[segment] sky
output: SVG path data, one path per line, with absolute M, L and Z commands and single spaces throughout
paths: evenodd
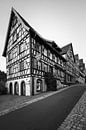
M 6 58 L 2 56 L 2 54 L 4 49 L 7 32 L 11 9 L 13 6 L 33 28 L 43 37 L 49 40 L 54 40 L 60 48 L 66 45 L 67 44 L 72 43 L 74 52 L 74 54 L 79 54 L 79 59 L 83 58 L 83 60 L 85 63 L 86 64 L 86 22 L 86 0 L 0 0 L 0 42 L 0 70 L 7 72 L 6 71 Z

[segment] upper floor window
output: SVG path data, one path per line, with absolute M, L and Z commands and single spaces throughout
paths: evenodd
M 50 53 L 50 59 L 52 59 L 52 53 Z
M 42 62 L 38 61 L 38 69 L 41 70 L 41 63 Z
M 17 55 L 17 48 L 14 48 L 13 53 L 13 57 L 14 59 Z
M 18 72 L 18 64 L 17 64 L 15 65 L 14 66 L 14 73 Z
M 12 53 L 11 51 L 8 55 L 8 60 L 9 62 L 12 58 Z
M 60 58 L 58 56 L 58 64 L 60 64 Z
M 42 52 L 44 55 L 44 46 L 42 44 Z
M 17 39 L 17 31 L 15 30 L 13 34 L 13 41 L 15 42 Z
M 9 75 L 13 73 L 13 67 L 11 67 L 13 66 L 9 67 Z
M 47 64 L 44 63 L 44 71 L 47 72 Z
M 19 46 L 19 52 L 21 53 L 25 50 L 24 43 L 22 42 Z
M 27 42 L 25 43 L 29 43 L 30 41 L 30 37 L 27 37 L 25 41 Z
M 20 64 L 20 71 L 23 71 L 24 69 L 24 61 L 21 61 Z
M 52 58 L 55 62 L 55 55 L 53 53 Z
M 36 41 L 33 43 L 33 47 L 36 51 L 41 52 L 41 45 L 37 42 Z
M 47 56 L 47 50 L 48 49 L 44 48 L 44 55 Z
M 48 56 L 50 59 L 50 50 L 48 50 Z
M 16 25 L 17 21 L 16 15 L 15 17 L 14 15 L 12 23 L 12 27 L 14 27 Z

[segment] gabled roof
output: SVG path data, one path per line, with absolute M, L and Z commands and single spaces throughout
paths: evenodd
M 72 48 L 72 43 L 71 43 L 69 44 L 68 44 L 61 48 L 62 50 L 61 54 L 63 55 L 66 54 L 69 49 L 70 45 Z
M 73 57 L 75 62 L 75 60 L 74 53 L 72 43 L 70 43 L 61 48 L 62 50 L 60 54 L 62 55 L 67 54 L 68 51 L 71 46 L 72 53 L 73 51 Z
M 23 25 L 26 29 L 26 30 L 31 32 L 32 34 L 33 32 L 34 37 L 38 37 L 38 39 L 44 40 L 42 41 L 46 43 L 44 44 L 46 44 L 51 47 L 53 47 L 51 48 L 57 51 L 57 52 L 61 52 L 61 48 L 53 41 L 45 39 L 39 34 L 38 33 L 38 32 L 33 29 L 21 15 L 12 7 L 10 18 L 8 27 L 6 39 L 5 43 L 5 47 L 3 52 L 3 56 L 7 57 L 6 56 L 6 53 L 8 42 L 9 35 L 11 26 L 12 18 L 13 15 L 15 14 L 19 20 Z

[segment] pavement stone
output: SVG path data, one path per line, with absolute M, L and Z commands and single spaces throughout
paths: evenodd
M 80 99 L 74 107 L 70 113 L 66 118 L 59 128 L 57 129 L 60 130 L 86 130 L 86 92 L 84 92 L 84 93 Z

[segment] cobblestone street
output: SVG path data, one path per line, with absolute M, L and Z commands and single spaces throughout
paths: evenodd
M 61 125 L 58 129 L 59 130 L 86 130 L 86 91 L 82 96 L 78 102 L 72 110 L 71 112 Z

